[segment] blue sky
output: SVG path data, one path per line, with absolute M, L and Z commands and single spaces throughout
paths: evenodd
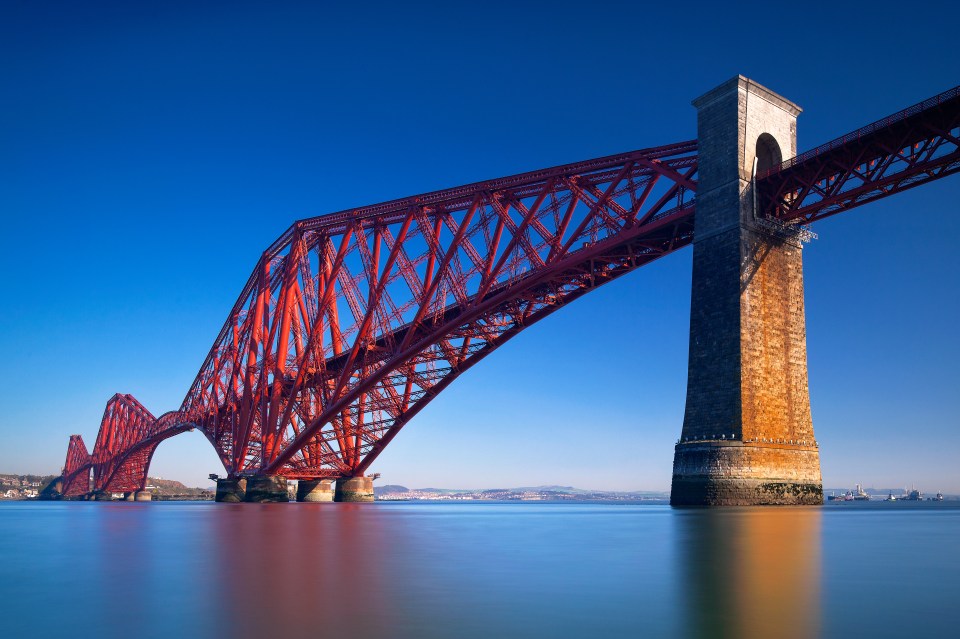
M 960 55 L 953 32 L 960 10 L 949 2 L 852 4 L 670 3 L 365 3 L 357 9 L 291 2 L 5 2 L 0 9 L 0 212 L 3 218 L 0 397 L 0 472 L 59 472 L 71 433 L 81 433 L 92 447 L 105 402 L 115 392 L 131 392 L 157 415 L 178 407 L 260 252 L 295 219 L 507 174 L 696 137 L 692 99 L 739 72 L 800 103 L 799 149 L 814 146 L 960 83 Z M 391 484 L 476 487 L 557 483 L 608 489 L 666 489 L 684 409 L 692 252 L 688 248 L 602 288 L 525 332 L 459 379 L 407 426 L 372 468 Z M 916 485 L 960 493 L 960 339 L 955 329 L 960 303 L 960 177 L 955 176 L 819 223 L 805 260 L 810 389 L 826 487 Z M 167 440 L 158 450 L 150 473 L 202 485 L 220 464 L 201 434 Z

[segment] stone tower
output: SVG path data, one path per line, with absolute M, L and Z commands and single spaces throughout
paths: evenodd
M 787 229 L 755 220 L 753 174 L 796 154 L 796 120 L 800 107 L 750 80 L 739 75 L 692 102 L 698 111 L 699 177 L 697 189 L 687 399 L 681 438 L 675 449 L 671 504 L 681 505 L 822 504 L 822 487 L 818 449 L 814 438 L 808 393 L 801 241 Z

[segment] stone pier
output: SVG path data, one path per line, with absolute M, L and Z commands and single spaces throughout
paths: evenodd
M 152 493 L 147 490 L 140 490 L 135 493 L 134 501 L 139 502 L 145 502 L 152 501 Z
M 822 487 L 818 450 L 813 431 L 808 390 L 802 267 L 802 246 L 796 230 L 756 220 L 753 184 L 754 174 L 796 154 L 796 121 L 800 107 L 740 75 L 693 101 L 698 113 L 699 164 L 696 210 L 687 399 L 681 438 L 675 449 L 671 501 L 672 505 L 822 504 Z
M 335 493 L 333 481 L 326 479 L 324 480 L 300 480 L 298 484 L 296 501 L 300 502 L 333 502 Z
M 356 477 L 339 479 L 336 481 L 334 501 L 339 502 L 374 502 L 373 477 L 360 476 L 362 477 Z
M 220 478 L 216 479 L 216 488 L 215 501 L 231 503 L 243 502 L 245 498 L 247 480 L 243 478 L 234 478 L 228 477 L 226 478 Z
M 249 502 L 261 503 L 270 502 L 288 502 L 289 498 L 286 478 L 278 476 L 256 475 L 247 478 L 244 501 Z

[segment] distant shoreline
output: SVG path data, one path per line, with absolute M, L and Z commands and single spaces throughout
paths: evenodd
M 596 490 L 554 485 L 475 489 L 429 487 L 412 489 L 405 486 L 388 484 L 374 487 L 376 499 L 383 502 L 398 501 L 464 502 L 475 501 L 520 502 L 586 502 L 669 503 L 670 495 L 668 491 L 622 491 Z M 37 499 L 45 487 L 60 476 L 56 475 L 20 475 L 9 473 L 0 473 L 0 501 L 25 501 Z M 178 481 L 149 477 L 147 487 L 156 501 L 208 501 L 214 498 L 215 487 L 189 487 Z M 878 488 L 866 488 L 865 492 L 873 503 L 884 501 L 891 493 L 899 499 L 902 489 Z M 848 503 L 838 499 L 830 501 L 826 498 L 831 495 L 843 495 L 850 489 L 828 488 L 823 491 L 825 504 Z M 944 495 L 944 501 L 960 500 L 959 495 Z

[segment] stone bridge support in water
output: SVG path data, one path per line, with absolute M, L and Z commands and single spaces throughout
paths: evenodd
M 219 478 L 215 480 L 217 485 L 215 502 L 288 502 L 287 481 L 283 476 L 254 475 L 240 478 Z M 300 480 L 297 486 L 296 502 L 374 502 L 373 475 L 340 479 Z
M 681 438 L 675 449 L 671 503 L 678 505 L 822 504 L 822 487 L 818 450 L 813 431 L 808 388 L 802 269 L 802 244 L 795 230 L 755 219 L 754 174 L 796 154 L 796 119 L 801 110 L 795 104 L 740 75 L 693 101 L 698 113 L 699 178 L 696 209 L 687 398 Z
M 332 480 L 325 479 L 323 480 L 302 480 L 298 481 L 297 498 L 297 502 L 329 502 L 334 501 L 334 484 Z
M 338 502 L 373 502 L 375 498 L 373 485 L 374 477 L 370 476 L 360 476 L 356 477 L 344 478 L 336 480 L 334 500 Z

